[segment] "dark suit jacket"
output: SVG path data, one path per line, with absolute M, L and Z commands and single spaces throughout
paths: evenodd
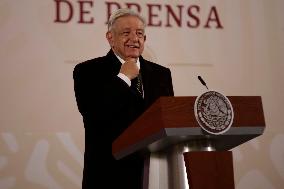
M 136 155 L 132 155 L 121 160 L 115 160 L 112 154 L 112 142 L 140 115 L 160 96 L 173 96 L 173 90 L 170 69 L 148 61 L 140 57 L 140 71 L 142 78 L 144 93 L 144 99 L 132 91 L 128 85 L 121 79 L 117 75 L 119 72 L 121 64 L 111 49 L 106 56 L 93 59 L 76 65 L 73 73 L 75 94 L 78 108 L 83 117 L 85 132 L 85 149 L 84 160 L 83 183 L 83 188 L 99 188 L 100 184 L 106 188 L 113 186 L 117 188 L 130 189 L 136 189 L 141 188 L 142 182 L 143 157 Z

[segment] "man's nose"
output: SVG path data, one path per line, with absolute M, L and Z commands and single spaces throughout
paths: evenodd
M 138 34 L 137 36 L 136 32 L 131 32 L 130 35 L 130 39 L 133 41 L 138 41 Z

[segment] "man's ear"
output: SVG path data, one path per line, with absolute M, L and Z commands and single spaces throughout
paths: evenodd
M 106 34 L 106 38 L 108 41 L 111 47 L 112 47 L 113 41 L 113 37 L 111 32 L 109 30 Z

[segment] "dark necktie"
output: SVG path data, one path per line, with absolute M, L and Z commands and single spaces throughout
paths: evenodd
M 131 88 L 136 92 L 143 97 L 142 81 L 140 73 L 137 77 L 131 80 Z

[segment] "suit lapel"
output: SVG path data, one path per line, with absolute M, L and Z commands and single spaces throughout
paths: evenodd
M 106 63 L 108 64 L 112 74 L 115 75 L 117 75 L 118 74 L 120 70 L 121 64 L 117 57 L 115 55 L 113 51 L 111 50 L 107 53 L 106 58 L 107 62 Z
M 143 89 L 144 93 L 144 102 L 146 106 L 149 105 L 150 101 L 150 98 L 152 94 L 151 85 L 151 79 L 154 75 L 151 73 L 153 72 L 151 66 L 149 66 L 142 56 L 139 57 L 140 63 L 140 70 L 142 78 Z M 112 50 L 111 50 L 106 54 L 107 64 L 109 64 L 109 67 L 111 71 L 112 75 L 117 75 L 119 72 L 121 65 L 120 61 L 118 59 Z
M 149 66 L 143 58 L 144 57 L 140 56 L 140 66 L 142 79 L 144 94 L 145 105 L 147 106 L 149 103 L 150 98 L 149 100 L 149 98 L 151 95 L 152 90 L 151 89 L 151 84 L 152 70 L 150 66 Z

